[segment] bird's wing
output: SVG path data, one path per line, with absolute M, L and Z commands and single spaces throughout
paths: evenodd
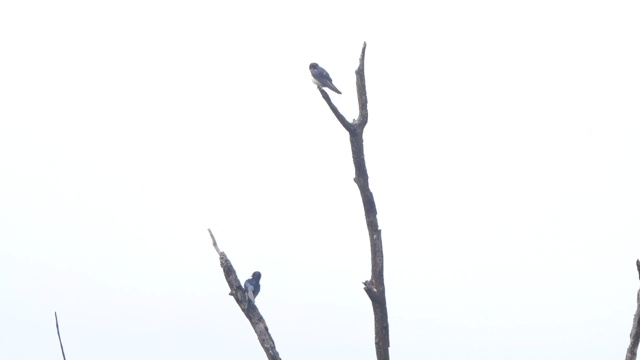
M 326 70 L 320 67 L 318 68 L 319 76 L 329 81 L 330 82 L 332 82 L 332 79 L 329 74 Z
M 245 289 L 247 293 L 247 297 L 252 301 L 256 300 L 255 299 L 253 292 L 254 288 L 249 282 L 245 282 Z
M 312 76 L 320 81 L 332 81 L 331 77 L 330 76 L 327 71 L 322 68 L 323 67 L 318 66 L 317 68 L 311 70 Z

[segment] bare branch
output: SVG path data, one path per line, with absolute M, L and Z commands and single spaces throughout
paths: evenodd
M 63 358 L 63 360 L 66 360 L 66 357 L 64 351 L 59 328 L 58 320 L 57 316 L 57 312 L 54 312 L 56 323 L 56 328 L 60 346 Z
M 346 130 L 350 133 L 355 130 L 354 125 L 346 119 L 332 102 L 328 94 L 322 87 L 318 86 L 319 91 L 329 107 L 336 117 Z
M 274 341 L 269 332 L 266 322 L 260 313 L 257 307 L 253 301 L 249 301 L 247 295 L 238 278 L 235 270 L 225 253 L 220 251 L 214 236 L 210 229 L 208 229 L 215 249 L 219 255 L 220 265 L 222 267 L 225 278 L 231 291 L 229 294 L 233 297 L 240 308 L 250 322 L 257 336 L 259 341 L 269 360 L 280 360 Z
M 364 68 L 364 64 L 366 45 L 366 41 L 362 48 L 359 65 L 356 71 L 356 82 L 359 110 L 359 117 L 352 122 L 348 122 L 331 101 L 326 92 L 319 87 L 319 91 L 338 120 L 349 133 L 353 160 L 355 171 L 355 181 L 359 189 L 364 207 L 366 223 L 369 235 L 371 251 L 371 279 L 364 282 L 364 289 L 371 301 L 374 313 L 376 354 L 378 360 L 389 360 L 389 329 L 384 280 L 383 252 L 381 235 L 381 231 L 378 226 L 377 211 L 373 195 L 369 187 L 368 174 L 364 157 L 363 140 L 363 131 L 368 122 L 368 104 Z
M 636 360 L 637 354 L 637 350 L 640 343 L 640 289 L 637 294 L 637 308 L 634 316 L 630 338 L 630 344 L 627 350 L 626 356 L 625 360 Z M 636 263 L 637 268 L 640 278 L 640 260 L 637 260 Z

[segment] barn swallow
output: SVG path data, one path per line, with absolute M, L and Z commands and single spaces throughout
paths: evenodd
M 309 66 L 310 71 L 313 78 L 313 83 L 320 87 L 326 87 L 339 94 L 342 93 L 333 85 L 332 80 L 328 72 L 316 63 L 311 63 Z
M 259 282 L 261 278 L 261 273 L 258 271 L 254 271 L 250 279 L 247 279 L 244 283 L 244 288 L 247 294 L 247 297 L 253 302 L 255 302 L 255 298 L 259 294 L 260 290 L 260 284 Z

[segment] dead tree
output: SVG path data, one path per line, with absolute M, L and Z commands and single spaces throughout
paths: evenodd
M 627 350 L 626 356 L 625 360 L 636 360 L 637 355 L 637 351 L 640 341 L 640 289 L 637 294 L 637 308 L 634 316 L 630 338 L 630 344 Z M 636 260 L 636 264 L 639 276 L 640 278 L 640 260 Z
M 214 236 L 210 229 L 208 230 L 212 240 L 214 248 L 219 255 L 220 265 L 222 267 L 225 278 L 231 291 L 229 295 L 233 297 L 238 305 L 249 321 L 258 337 L 258 339 L 269 360 L 280 360 L 274 341 L 270 334 L 265 321 L 254 302 L 249 300 L 245 291 L 238 278 L 235 270 L 225 253 L 220 251 Z
M 323 98 L 342 126 L 346 129 L 349 134 L 353 161 L 355 169 L 355 176 L 354 180 L 359 189 L 363 204 L 371 249 L 371 278 L 363 282 L 365 292 L 371 300 L 374 314 L 376 355 L 378 360 L 389 360 L 389 329 L 385 290 L 383 266 L 383 250 L 381 236 L 381 231 L 378 226 L 377 213 L 374 198 L 369 186 L 368 174 L 364 157 L 363 138 L 363 132 L 368 120 L 367 96 L 364 69 L 364 62 L 366 46 L 366 41 L 363 45 L 359 61 L 359 65 L 355 72 L 359 112 L 358 118 L 351 122 L 346 119 L 332 102 L 328 94 L 320 86 L 318 89 Z

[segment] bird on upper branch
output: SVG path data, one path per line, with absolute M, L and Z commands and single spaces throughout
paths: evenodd
M 328 72 L 316 63 L 311 63 L 309 66 L 310 71 L 313 78 L 312 80 L 317 86 L 322 87 L 326 87 L 339 94 L 343 94 L 333 85 L 332 80 Z

